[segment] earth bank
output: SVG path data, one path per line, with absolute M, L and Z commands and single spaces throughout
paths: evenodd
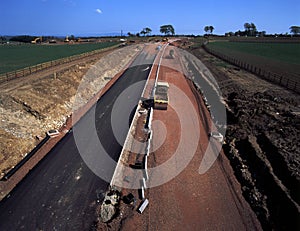
M 259 78 L 254 75 L 226 63 L 205 52 L 201 47 L 188 50 L 201 60 L 210 70 L 218 83 L 227 105 L 227 126 L 226 143 L 223 147 L 227 156 L 230 160 L 237 178 L 242 186 L 243 194 L 258 217 L 264 229 L 294 229 L 300 226 L 299 220 L 300 216 L 299 210 L 300 198 L 300 148 L 299 144 L 300 128 L 300 96 L 295 93 Z

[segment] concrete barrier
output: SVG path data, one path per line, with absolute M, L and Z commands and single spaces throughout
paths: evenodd
M 142 214 L 144 210 L 145 210 L 149 203 L 148 199 L 146 199 L 143 201 L 142 202 L 138 209 L 138 212 Z

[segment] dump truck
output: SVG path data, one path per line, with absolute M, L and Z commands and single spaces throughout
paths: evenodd
M 167 110 L 168 105 L 169 101 L 168 93 L 169 85 L 167 82 L 157 82 L 157 84 L 155 88 L 154 101 L 154 109 L 158 109 Z

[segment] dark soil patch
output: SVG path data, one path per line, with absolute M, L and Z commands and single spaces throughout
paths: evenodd
M 248 72 L 237 69 L 233 66 L 225 63 L 221 65 L 222 61 L 210 55 L 200 48 L 193 48 L 188 50 L 201 60 L 210 70 L 219 84 L 220 89 L 227 104 L 227 125 L 226 144 L 223 149 L 229 159 L 242 188 L 244 196 L 255 212 L 261 223 L 263 228 L 267 230 L 295 230 L 300 228 L 300 206 L 299 194 L 300 184 L 300 145 L 299 141 L 300 133 L 300 96 L 273 84 L 265 81 Z

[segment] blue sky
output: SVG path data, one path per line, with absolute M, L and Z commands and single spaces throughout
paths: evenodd
M 290 25 L 300 25 L 300 0 L 255 0 L 251 1 L 233 0 L 224 1 L 222 0 L 188 0 L 182 1 L 172 0 L 161 0 L 143 1 L 131 0 L 127 1 L 113 0 L 0 0 L 0 35 L 18 35 L 22 34 L 39 35 L 73 35 L 77 36 L 90 35 L 96 35 L 110 33 L 121 33 L 122 29 L 124 34 L 140 32 L 145 27 L 151 28 L 154 34 L 159 34 L 159 29 L 161 25 L 170 24 L 174 26 L 176 34 L 204 34 L 203 28 L 207 25 L 213 25 L 215 29 L 214 33 L 221 34 L 231 31 L 243 30 L 243 26 L 245 22 L 252 22 L 256 25 L 258 30 L 264 30 L 268 33 L 284 33 L 289 32 Z

